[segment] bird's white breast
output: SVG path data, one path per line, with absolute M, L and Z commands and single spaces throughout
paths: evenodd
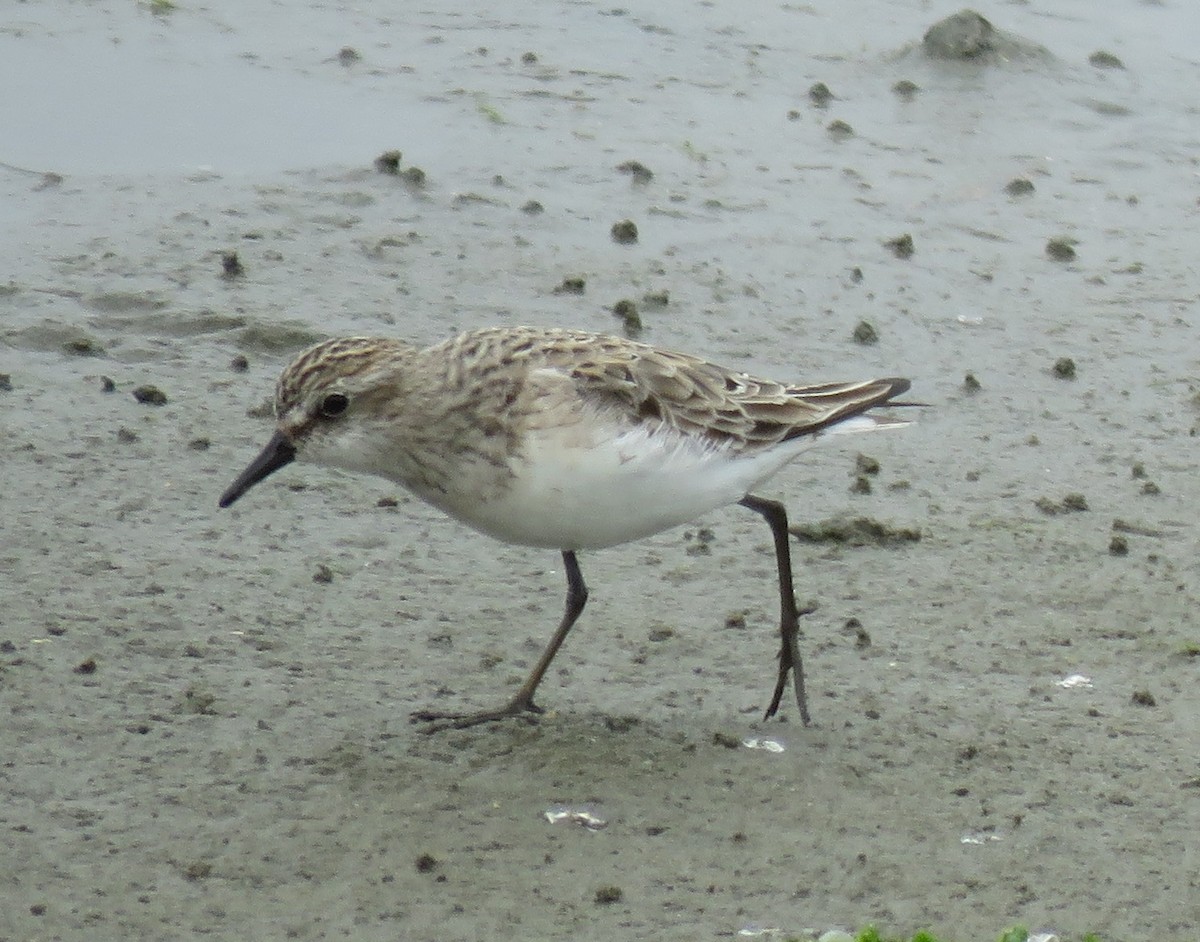
M 513 476 L 500 495 L 482 502 L 458 501 L 448 511 L 478 529 L 507 542 L 563 549 L 594 549 L 632 541 L 690 521 L 711 510 L 738 501 L 751 489 L 792 459 L 808 443 L 792 441 L 756 455 L 739 455 L 731 449 L 670 430 L 643 425 L 618 429 L 598 429 L 584 440 L 561 429 L 540 430 L 527 435 L 521 455 L 511 463 Z

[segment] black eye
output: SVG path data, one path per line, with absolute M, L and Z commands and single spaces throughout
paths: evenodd
M 324 397 L 320 404 L 319 411 L 322 416 L 328 418 L 334 418 L 343 414 L 348 407 L 349 403 L 349 398 L 345 395 L 341 393 L 330 393 Z

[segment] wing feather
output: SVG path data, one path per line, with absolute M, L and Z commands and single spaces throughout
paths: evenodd
M 910 388 L 907 380 L 893 378 L 847 383 L 828 382 L 811 385 L 786 385 L 730 370 L 692 356 L 657 349 L 613 338 L 616 342 L 603 351 L 603 355 L 570 364 L 569 372 L 581 394 L 613 405 L 645 420 L 657 420 L 687 433 L 708 436 L 734 448 L 754 450 L 800 436 L 814 434 L 890 400 Z

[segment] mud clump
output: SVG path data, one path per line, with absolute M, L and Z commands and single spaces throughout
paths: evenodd
M 639 184 L 644 184 L 650 182 L 653 178 L 654 174 L 648 167 L 638 160 L 627 160 L 615 167 L 617 171 L 631 176 L 634 183 Z
M 161 406 L 167 404 L 168 398 L 166 394 L 156 386 L 148 384 L 137 387 L 133 390 L 132 394 L 139 403 L 148 405 Z
M 1033 503 L 1037 509 L 1048 516 L 1056 516 L 1060 514 L 1086 512 L 1090 510 L 1086 497 L 1079 493 L 1069 493 L 1060 500 L 1056 500 L 1046 497 L 1040 497 Z
M 1131 522 L 1120 518 L 1115 518 L 1112 524 L 1112 530 L 1117 533 L 1121 533 L 1156 538 L 1160 538 L 1166 535 L 1164 530 L 1157 528 Z
M 1048 241 L 1045 248 L 1045 252 L 1050 259 L 1061 262 L 1069 262 L 1075 260 L 1077 256 L 1074 240 L 1063 238 L 1053 238 Z
M 412 166 L 401 169 L 402 152 L 398 150 L 390 150 L 384 152 L 374 159 L 374 166 L 378 172 L 389 175 L 396 176 L 411 187 L 416 188 L 423 187 L 427 181 L 426 173 L 418 167 Z
M 973 10 L 965 9 L 939 21 L 929 28 L 924 35 L 922 44 L 926 54 L 932 58 L 948 60 L 977 59 L 996 50 L 998 33 L 988 20 Z
M 871 518 L 838 516 L 826 519 L 814 524 L 794 524 L 789 529 L 792 535 L 802 542 L 813 543 L 839 544 L 854 547 L 872 546 L 890 548 L 922 540 L 919 529 L 892 526 Z
M 870 322 L 863 320 L 856 325 L 852 333 L 852 339 L 857 343 L 861 345 L 872 345 L 878 343 L 879 337 L 877 330 Z
M 1074 380 L 1077 374 L 1077 368 L 1073 359 L 1069 357 L 1063 357 L 1056 360 L 1052 368 L 1052 373 L 1057 379 Z
M 188 881 L 194 882 L 206 879 L 211 876 L 213 869 L 212 864 L 205 861 L 194 861 L 184 866 L 183 875 Z
M 396 175 L 399 173 L 400 165 L 402 158 L 402 152 L 398 150 L 390 150 L 384 152 L 375 158 L 374 165 L 377 170 L 381 173 Z
M 1131 697 L 1131 702 L 1136 705 L 1147 707 L 1156 707 L 1157 703 L 1155 698 L 1149 690 L 1136 690 Z
M 920 91 L 920 86 L 910 80 L 904 79 L 896 82 L 891 89 L 894 94 L 903 101 L 912 101 Z
M 871 646 L 872 642 L 871 636 L 858 618 L 852 617 L 845 621 L 843 628 L 844 632 L 853 636 L 856 649 L 861 650 L 865 650 Z
M 908 232 L 901 235 L 884 243 L 885 247 L 889 249 L 897 258 L 904 260 L 912 257 L 915 252 L 915 247 L 913 238 Z
M 1029 180 L 1025 178 L 1014 178 L 1005 187 L 1005 192 L 1012 197 L 1016 197 L 1032 195 L 1035 191 L 1034 184 Z
M 808 96 L 810 101 L 815 107 L 823 109 L 828 107 L 829 104 L 835 97 L 826 84 L 822 82 L 817 82 L 810 87 L 808 91 Z
M 1063 509 L 1068 512 L 1085 512 L 1090 509 L 1085 496 L 1079 493 L 1070 493 L 1065 495 L 1062 501 Z
M 921 43 L 921 50 L 927 58 L 942 61 L 994 65 L 1021 58 L 1053 59 L 1052 55 L 1044 47 L 999 29 L 979 13 L 970 9 L 964 9 L 933 24 L 925 33 Z
M 91 357 L 104 355 L 105 351 L 100 343 L 90 338 L 81 336 L 67 341 L 63 345 L 64 351 L 70 355 Z
M 209 691 L 195 686 L 190 686 L 185 690 L 177 707 L 177 712 L 195 715 L 215 715 L 216 696 Z
M 684 541 L 690 544 L 686 550 L 688 556 L 706 556 L 711 555 L 711 546 L 715 540 L 715 533 L 711 528 L 702 527 L 694 531 L 686 531 L 684 535 Z
M 222 268 L 221 277 L 227 279 L 234 279 L 239 278 L 245 275 L 245 269 L 236 251 L 226 251 L 221 253 L 221 264 Z
M 641 333 L 643 325 L 636 303 L 628 299 L 622 299 L 613 304 L 612 313 L 621 320 L 626 337 L 634 337 Z
M 881 467 L 880 463 L 876 458 L 860 453 L 856 455 L 855 464 L 855 469 L 858 474 L 876 476 L 880 473 Z
M 556 295 L 568 294 L 571 295 L 581 295 L 585 293 L 586 285 L 586 280 L 582 277 L 564 277 L 559 285 L 554 288 L 552 293 Z
M 844 120 L 836 119 L 829 124 L 826 129 L 831 138 L 835 140 L 844 140 L 854 136 L 854 130 L 852 126 Z
M 1088 61 L 1093 67 L 1103 69 L 1114 69 L 1123 70 L 1125 67 L 1121 59 L 1114 54 L 1102 50 L 1098 50 L 1089 56 Z
M 619 244 L 635 244 L 638 240 L 638 229 L 636 225 L 633 221 L 627 219 L 616 223 L 611 228 L 611 237 L 613 241 Z

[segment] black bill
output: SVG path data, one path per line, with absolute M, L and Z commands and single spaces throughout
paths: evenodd
M 295 448 L 282 433 L 277 431 L 260 453 L 246 468 L 219 498 L 219 507 L 224 508 L 229 506 L 242 496 L 248 489 L 274 472 L 292 462 L 296 454 Z

